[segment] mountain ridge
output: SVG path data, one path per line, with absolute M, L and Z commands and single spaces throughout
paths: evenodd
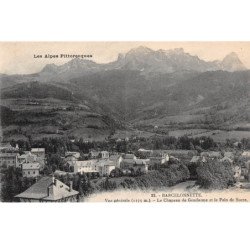
M 206 61 L 201 59 L 197 56 L 189 55 L 191 54 L 185 52 L 183 48 L 177 48 L 170 50 L 153 50 L 146 47 L 141 46 L 132 49 L 124 54 L 118 54 L 117 60 L 109 63 L 99 64 L 93 61 L 84 59 L 73 59 L 63 65 L 57 66 L 51 65 L 50 67 L 46 65 L 39 74 L 48 73 L 53 69 L 52 73 L 62 75 L 68 79 L 70 78 L 67 74 L 81 75 L 103 71 L 116 69 L 135 70 L 141 71 L 143 75 L 148 75 L 154 72 L 161 74 L 183 71 L 196 71 L 200 72 L 222 70 L 231 72 L 234 71 L 242 71 L 247 69 L 240 60 L 235 52 L 233 52 L 225 56 L 222 60 Z

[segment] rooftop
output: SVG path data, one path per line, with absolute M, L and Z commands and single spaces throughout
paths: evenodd
M 32 147 L 31 152 L 45 152 L 45 148 L 33 148 Z
M 142 159 L 136 159 L 134 163 L 137 165 L 146 165 L 146 161 Z
M 250 151 L 244 151 L 242 154 L 243 157 L 250 157 Z
M 72 189 L 70 191 L 70 188 L 59 180 L 55 179 L 51 176 L 46 176 L 48 177 L 43 177 L 37 182 L 21 194 L 14 196 L 17 198 L 25 198 L 30 199 L 43 200 L 54 201 L 69 197 L 78 194 L 78 192 Z
M 30 170 L 33 169 L 31 170 L 39 169 L 40 168 L 40 164 L 37 162 L 33 162 L 35 163 L 23 163 L 22 165 L 22 169 L 25 170 Z
M 11 152 L 8 152 L 4 153 L 6 152 L 1 152 L 0 155 L 0 157 L 14 157 L 19 156 L 19 154 L 15 152 L 9 153 Z
M 124 157 L 124 159 L 134 159 L 135 155 L 133 154 L 125 154 Z
M 119 159 L 121 156 L 119 155 L 112 155 L 108 158 L 112 161 L 115 161 Z
M 203 152 L 202 151 L 201 156 L 214 157 L 221 157 L 222 156 L 220 152 L 218 151 L 205 151 L 207 152 Z

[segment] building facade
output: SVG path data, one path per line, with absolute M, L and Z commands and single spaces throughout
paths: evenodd
M 0 153 L 0 166 L 2 167 L 4 166 L 8 168 L 11 167 L 18 167 L 19 165 L 18 160 L 19 154 L 14 152 L 9 152 L 3 153 L 4 152 Z
M 32 177 L 34 178 L 39 176 L 40 175 L 39 170 L 40 172 L 40 164 L 37 162 L 33 162 L 35 163 L 25 163 L 21 164 L 22 173 L 23 177 L 32 178 Z

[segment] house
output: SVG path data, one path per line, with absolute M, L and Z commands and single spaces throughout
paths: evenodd
M 101 151 L 101 158 L 106 159 L 110 158 L 109 157 L 109 152 L 107 151 Z
M 35 163 L 25 163 L 21 164 L 22 173 L 23 177 L 28 177 L 28 178 L 32 177 L 36 177 L 39 176 L 40 164 L 37 162 L 33 162 Z
M 0 155 L 0 166 L 3 167 L 1 166 L 6 166 L 7 168 L 10 167 L 17 167 L 19 166 L 18 161 L 19 153 L 13 152 L 7 152 L 9 153 L 5 152 L 6 153 L 1 152 Z
M 152 151 L 152 152 L 149 157 L 150 161 L 150 166 L 159 165 L 161 165 L 167 163 L 169 160 L 169 155 L 163 151 L 159 150 L 156 150 Z
M 99 173 L 100 176 L 109 176 L 111 172 L 111 171 L 115 169 L 115 165 L 113 161 L 111 161 L 108 159 L 91 159 L 93 160 L 79 161 L 74 162 L 72 166 L 74 170 L 74 173 L 82 173 L 80 174 L 87 173 Z
M 245 164 L 246 167 L 249 171 L 250 169 L 250 160 L 248 160 Z
M 11 144 L 8 142 L 5 143 L 1 142 L 0 147 L 0 151 L 7 149 L 8 149 L 12 148 Z
M 234 161 L 230 158 L 226 156 L 225 156 L 219 160 L 221 161 L 219 162 L 226 162 L 232 164 L 233 162 Z
M 148 171 L 149 160 L 147 159 L 137 159 L 135 155 L 133 154 L 125 154 L 123 157 L 123 161 L 121 162 L 121 166 L 122 172 L 125 169 L 133 170 L 132 169 L 136 172 L 137 171 L 141 171 L 143 173 L 149 172 Z
M 135 160 L 137 159 L 135 155 L 133 154 L 125 154 L 123 157 L 123 159 L 121 163 L 121 167 L 125 168 L 132 167 L 133 167 Z
M 124 175 L 128 175 L 131 174 L 131 170 L 126 168 L 125 169 L 121 169 L 121 170 Z
M 36 161 L 40 163 L 40 167 L 43 168 L 44 168 L 45 164 L 45 148 L 32 148 L 31 151 L 31 153 L 37 156 L 37 157 Z
M 246 160 L 250 160 L 250 151 L 245 151 L 242 153 L 242 157 L 246 159 Z
M 169 155 L 169 157 L 172 156 L 177 159 L 180 159 L 181 161 L 190 162 L 190 161 L 194 155 L 195 156 L 199 154 L 198 153 L 196 150 L 164 150 L 164 153 Z
M 206 160 L 204 156 L 193 156 L 191 160 L 190 159 L 190 163 L 194 163 L 203 162 L 203 163 L 207 161 Z
M 78 158 L 74 156 L 76 155 L 67 155 L 64 159 L 67 161 L 65 162 L 70 161 L 77 161 L 78 159 Z
M 139 172 L 146 173 L 148 172 L 148 165 L 149 165 L 147 161 L 148 160 L 140 159 L 136 159 L 135 161 L 132 169 L 136 172 L 141 171 Z
M 43 177 L 33 185 L 25 191 L 22 193 L 15 196 L 15 198 L 21 202 L 76 202 L 79 192 L 76 191 L 72 189 L 72 181 L 70 186 L 68 186 L 55 178 L 52 176 L 46 176 L 48 177 Z
M 31 153 L 37 156 L 37 158 L 44 159 L 45 159 L 45 148 L 32 148 L 31 151 Z
M 233 143 L 234 147 L 239 147 L 241 143 L 237 141 L 238 142 L 235 142 Z
M 241 177 L 241 167 L 239 166 L 234 166 L 233 171 L 234 169 L 234 178 L 237 180 L 235 181 L 239 181 Z
M 111 161 L 108 159 L 101 159 L 96 162 L 96 166 L 98 167 L 98 171 L 101 177 L 102 176 L 109 176 L 111 172 L 111 171 L 115 169 L 115 165 L 113 161 Z
M 186 158 L 187 156 L 191 157 L 198 154 L 199 153 L 195 150 L 185 150 L 178 149 L 174 150 L 165 150 L 163 151 L 169 155 L 176 156 L 174 157 L 180 158 L 185 156 Z
M 214 159 L 217 159 L 222 157 L 222 154 L 218 151 L 206 151 L 208 152 L 203 152 L 199 155 L 206 157 Z
M 19 156 L 18 157 L 18 162 L 20 167 L 20 164 L 27 163 L 32 163 L 37 161 L 37 157 L 36 155 L 31 153 L 30 151 L 26 151 L 25 153 Z
M 65 153 L 65 158 L 75 157 L 73 158 L 78 159 L 80 158 L 80 153 L 78 152 L 74 152 L 68 151 L 66 152 Z
M 7 152 L 5 153 L 10 152 L 8 153 L 13 152 L 19 152 L 19 148 L 17 143 L 16 146 L 16 147 L 11 146 L 11 144 L 9 143 L 2 143 L 1 141 L 0 148 L 0 152 Z
M 99 170 L 97 166 L 96 165 L 97 160 L 92 159 L 92 160 L 81 161 L 77 161 L 73 162 L 71 166 L 73 167 L 73 172 L 76 173 L 91 173 L 95 172 L 98 173 L 98 169 Z
M 169 162 L 172 163 L 176 163 L 180 162 L 180 159 L 176 157 L 172 156 L 169 156 Z
M 149 150 L 141 148 L 138 150 L 138 154 L 139 158 L 149 158 L 149 157 L 153 152 L 153 150 Z
M 92 150 L 91 150 L 89 154 L 91 159 L 96 159 L 100 157 L 100 151 Z
M 233 160 L 234 158 L 235 157 L 233 152 L 227 151 L 224 153 L 224 157 L 225 156 Z
M 117 154 L 118 155 L 111 155 L 109 158 L 109 160 L 113 162 L 116 168 L 120 168 L 122 160 L 123 160 L 122 156 Z

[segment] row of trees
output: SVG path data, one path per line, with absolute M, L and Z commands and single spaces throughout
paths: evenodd
M 30 137 L 28 141 L 20 140 L 14 141 L 13 139 L 11 142 L 12 146 L 18 145 L 23 150 L 29 150 L 33 147 L 41 147 L 45 148 L 47 154 L 52 154 L 64 155 L 65 151 L 78 151 L 84 154 L 89 153 L 89 151 L 93 149 L 100 150 L 114 151 L 122 153 L 131 152 L 135 152 L 141 147 L 155 150 L 156 149 L 172 149 L 195 150 L 201 151 L 204 150 L 210 150 L 217 149 L 225 147 L 229 148 L 235 147 L 235 140 L 228 140 L 223 144 L 216 143 L 212 138 L 203 136 L 204 137 L 199 137 L 193 138 L 185 135 L 178 138 L 171 136 L 167 136 L 161 137 L 157 136 L 148 138 L 142 138 L 135 137 L 128 140 L 121 140 L 107 139 L 107 140 L 98 142 L 96 141 L 91 142 L 83 140 L 83 138 L 78 139 L 66 138 L 63 137 L 59 138 L 44 138 L 40 140 L 34 140 Z M 244 138 L 239 142 L 237 147 L 240 149 L 250 149 L 250 138 Z
M 164 137 L 142 138 L 132 138 L 129 140 L 123 140 L 117 141 L 113 139 L 105 140 L 107 141 L 95 142 L 96 141 L 91 142 L 85 141 L 81 138 L 78 140 L 71 140 L 68 138 L 60 137 L 62 138 L 44 138 L 40 140 L 34 140 L 30 137 L 28 141 L 22 140 L 11 140 L 11 145 L 15 146 L 17 143 L 22 150 L 29 150 L 33 147 L 42 147 L 46 149 L 46 153 L 55 154 L 64 154 L 66 150 L 73 151 L 80 151 L 83 153 L 88 153 L 92 149 L 96 149 L 112 151 L 123 152 L 136 151 L 141 147 L 145 147 L 153 149 L 161 149 L 165 148 L 176 149 L 184 149 L 189 150 L 198 147 L 205 150 L 214 148 L 218 145 L 209 137 L 190 138 L 187 136 L 182 136 L 178 138 L 170 136 L 166 136 Z

